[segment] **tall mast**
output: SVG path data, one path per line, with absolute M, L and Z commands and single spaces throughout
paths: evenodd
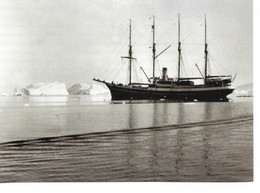
M 131 37 L 131 19 L 130 19 L 129 34 L 129 73 L 130 71 L 129 80 L 129 84 L 131 84 L 131 76 L 132 74 L 131 73 L 132 69 L 131 71 L 132 65 L 132 52 Z
M 180 34 L 180 16 L 178 13 L 178 83 L 180 79 L 180 64 L 181 50 Z
M 153 55 L 153 80 L 155 76 L 155 64 L 156 50 L 155 45 L 156 47 L 155 40 L 155 18 L 153 15 L 153 23 L 152 27 L 153 37 L 153 45 L 152 49 Z
M 124 58 L 129 59 L 129 85 L 133 84 L 132 83 L 131 79 L 132 75 L 132 60 L 137 58 L 133 58 L 132 55 L 132 51 L 131 36 L 131 31 L 132 33 L 131 28 L 131 20 L 130 18 L 129 33 L 129 50 L 128 54 L 130 55 L 126 56 L 121 56 L 121 58 Z
M 205 16 L 205 52 L 204 50 L 205 54 L 205 76 L 204 74 L 205 81 L 204 79 L 205 83 L 206 85 L 207 79 L 207 62 L 208 58 L 207 43 L 207 29 L 206 18 L 206 14 Z

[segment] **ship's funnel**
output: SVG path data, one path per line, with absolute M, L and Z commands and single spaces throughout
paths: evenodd
M 167 73 L 167 69 L 165 66 L 162 70 L 162 81 L 167 81 L 168 79 Z

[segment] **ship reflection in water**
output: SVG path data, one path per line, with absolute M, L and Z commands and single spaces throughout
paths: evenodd
M 231 103 L 165 103 L 86 105 L 81 106 L 67 105 L 66 107 L 52 106 L 42 108 L 28 107 L 31 111 L 26 111 L 27 108 L 18 109 L 26 116 L 31 116 L 31 125 L 26 129 L 22 124 L 19 128 L 25 133 L 33 128 L 38 129 L 35 119 L 45 119 L 41 123 L 42 128 L 46 131 L 45 138 L 27 139 L 24 135 L 24 141 L 8 142 L 0 144 L 0 182 L 23 181 L 138 181 L 253 181 L 253 130 L 252 103 Z M 6 111 L 5 116 L 12 112 L 14 120 L 18 123 L 24 123 L 21 116 L 21 112 L 17 114 L 12 111 L 15 107 L 5 108 L 1 110 L 1 115 Z M 10 123 L 5 126 L 15 134 L 14 124 Z M 60 117 L 54 116 L 55 111 L 60 113 Z M 52 118 L 61 123 L 55 125 Z M 71 134 L 72 129 L 76 135 Z M 95 134 L 90 128 L 95 129 Z M 16 139 L 14 136 L 9 138 Z M 98 118 L 93 120 L 94 116 Z

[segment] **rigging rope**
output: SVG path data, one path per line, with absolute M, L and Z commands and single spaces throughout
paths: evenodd
M 125 85 L 128 83 L 130 82 L 128 82 L 130 74 L 128 70 L 127 70 L 126 74 L 125 78 L 126 76 L 125 81 Z
M 141 70 L 138 72 L 141 72 L 141 76 L 142 74 L 144 78 L 145 76 L 145 80 L 147 80 L 147 78 L 144 73 L 145 72 L 142 72 Z M 140 66 L 141 67 L 139 63 L 137 61 L 138 69 L 141 69 Z M 143 67 L 142 66 L 143 70 L 145 71 Z
M 200 62 L 197 63 L 199 69 L 200 69 L 199 66 L 199 64 L 203 63 L 203 65 L 205 60 L 203 59 L 202 59 L 198 61 Z M 198 75 L 200 78 L 201 74 L 197 71 L 196 70 L 197 74 L 200 74 Z M 202 66 L 204 67 L 204 65 Z M 204 74 L 203 75 L 204 77 Z
M 103 66 L 102 64 L 100 68 L 102 68 L 97 72 L 96 77 L 100 77 L 104 74 L 102 73 L 106 73 L 105 75 L 109 74 L 107 72 L 110 67 L 111 69 L 111 66 L 107 64 L 111 62 L 112 58 L 116 58 L 114 57 L 116 56 L 111 54 L 107 60 L 106 60 L 104 64 L 103 62 Z M 111 53 L 115 52 L 118 48 L 119 50 L 119 44 L 123 41 L 121 40 L 125 39 L 126 34 L 128 34 L 128 27 L 123 33 L 123 34 L 120 40 L 115 44 L 111 50 L 112 50 Z
M 147 29 L 151 27 L 149 26 L 147 26 L 144 30 L 143 32 L 142 32 L 138 30 L 134 27 L 132 27 L 136 32 L 140 33 L 140 35 L 132 36 L 135 37 L 137 36 L 139 38 L 137 39 L 132 43 L 135 44 L 136 46 L 137 42 L 139 42 L 140 39 L 146 39 L 149 43 L 150 39 L 148 39 L 146 34 L 145 33 L 149 30 Z
M 208 74 L 210 77 L 211 73 L 211 67 L 209 58 L 207 58 L 208 70 Z
M 163 38 L 168 37 L 169 37 L 168 34 L 170 33 L 174 34 L 172 33 L 176 30 L 171 30 L 173 29 L 171 28 L 176 29 L 174 28 L 177 23 L 176 21 L 174 24 L 169 26 L 169 27 L 166 31 L 166 32 L 162 33 L 162 35 L 158 37 L 160 38 L 157 38 L 157 44 L 163 44 L 161 43 L 160 43 Z M 170 43 L 166 43 L 164 44 L 168 44 Z
M 136 65 L 133 65 L 134 69 L 135 74 L 134 72 L 135 76 L 137 82 L 140 83 L 140 82 L 138 78 L 136 67 Z
M 114 81 L 115 79 L 118 75 L 121 70 L 125 64 L 122 64 L 120 68 L 117 72 L 112 80 Z
M 158 70 L 161 78 L 162 75 L 161 74 L 161 69 L 158 58 L 156 58 L 156 62 L 158 66 L 158 67 L 157 71 Z
M 191 33 L 184 38 L 182 39 L 182 43 L 183 42 L 188 39 L 192 34 L 193 36 L 193 32 L 194 34 L 196 30 L 197 31 L 199 28 L 199 27 L 203 25 L 202 22 L 201 24 L 193 29 Z
M 187 43 L 183 42 L 185 43 L 182 42 L 182 44 L 187 45 L 200 45 L 200 46 L 205 44 L 203 43 Z
M 184 62 L 182 54 L 181 55 L 181 62 L 183 63 L 182 67 L 183 65 L 183 71 L 185 74 L 187 78 L 187 72 Z
M 229 71 L 227 69 L 224 65 L 220 65 L 222 64 L 220 63 L 214 58 L 213 57 L 211 54 L 208 54 L 211 60 L 213 60 L 213 62 L 215 62 L 218 66 L 222 68 L 225 73 Z M 218 73 L 220 73 L 219 71 Z

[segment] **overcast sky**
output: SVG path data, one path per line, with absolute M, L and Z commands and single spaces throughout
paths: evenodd
M 123 61 L 120 57 L 128 54 L 128 31 L 129 19 L 132 19 L 133 31 L 133 48 L 134 56 L 138 58 L 134 69 L 139 75 L 138 80 L 146 78 L 139 72 L 139 66 L 143 67 L 148 75 L 152 75 L 151 47 L 151 27 L 152 21 L 149 17 L 156 16 L 156 31 L 157 53 L 171 44 L 171 48 L 158 58 L 156 66 L 156 74 L 160 75 L 159 67 L 168 67 L 170 76 L 177 76 L 177 16 L 179 12 L 181 17 L 181 33 L 183 62 L 182 67 L 182 76 L 200 76 L 195 66 L 197 62 L 203 72 L 204 13 L 207 15 L 208 35 L 208 47 L 210 55 L 210 74 L 238 74 L 234 84 L 239 85 L 253 82 L 252 71 L 253 67 L 252 32 L 253 21 L 252 16 L 252 0 L 143 0 L 0 0 L 0 92 L 12 93 L 14 87 L 23 87 L 31 83 L 56 81 L 65 83 L 69 87 L 75 83 L 90 83 L 94 77 L 104 79 L 125 82 L 126 78 L 127 61 Z

